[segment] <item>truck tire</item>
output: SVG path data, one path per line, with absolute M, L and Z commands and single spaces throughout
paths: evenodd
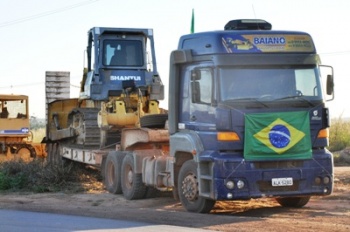
M 121 168 L 123 160 L 125 156 L 125 154 L 121 152 L 117 152 L 113 151 L 108 153 L 107 158 L 105 162 L 104 167 L 102 167 L 103 173 L 104 171 L 103 178 L 103 182 L 107 190 L 111 193 L 116 194 L 120 194 L 122 193 L 121 182 Z
M 153 114 L 149 115 L 146 115 L 140 118 L 140 123 L 141 127 L 154 128 L 165 128 L 165 124 L 167 119 L 168 119 L 168 115 L 166 114 Z
M 193 160 L 187 160 L 183 165 L 180 170 L 178 180 L 178 191 L 180 200 L 183 206 L 186 210 L 190 212 L 205 213 L 209 213 L 215 204 L 215 200 L 209 199 L 199 196 L 199 192 L 197 174 L 197 163 Z
M 310 196 L 306 196 L 304 197 L 290 197 L 276 198 L 276 200 L 281 206 L 286 207 L 300 208 L 306 205 L 309 201 L 311 197 Z
M 129 200 L 139 199 L 143 199 L 146 195 L 147 191 L 147 188 L 142 181 L 142 174 L 139 174 L 135 173 L 134 160 L 134 158 L 132 154 L 127 154 L 124 159 L 122 164 L 121 179 L 121 184 L 124 197 Z

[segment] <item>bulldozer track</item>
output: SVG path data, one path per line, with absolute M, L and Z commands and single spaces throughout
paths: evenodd
M 101 130 L 98 125 L 97 121 L 97 117 L 99 110 L 98 108 L 77 108 L 71 112 L 69 117 L 71 121 L 70 122 L 73 126 L 73 127 L 77 129 L 79 133 L 76 142 L 74 146 L 77 146 L 83 148 L 89 147 L 90 148 L 101 148 L 120 143 L 121 131 L 119 130 L 110 130 L 105 133 L 106 138 L 102 144 L 101 139 Z
M 83 147 L 87 146 L 88 147 L 99 147 L 100 145 L 100 129 L 98 126 L 97 121 L 97 117 L 99 110 L 98 108 L 80 108 L 76 109 L 71 112 L 69 117 L 71 121 L 70 122 L 74 128 L 78 131 L 78 135 L 76 144 L 78 144 Z

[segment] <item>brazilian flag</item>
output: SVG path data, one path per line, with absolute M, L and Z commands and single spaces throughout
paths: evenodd
M 244 154 L 245 159 L 250 160 L 260 160 L 283 159 L 308 159 L 312 157 L 310 130 L 309 119 L 309 112 L 301 112 L 264 113 L 250 114 L 245 114 L 245 131 Z

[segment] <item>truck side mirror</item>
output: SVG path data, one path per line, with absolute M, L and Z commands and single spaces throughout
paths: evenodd
M 334 91 L 334 80 L 333 75 L 327 75 L 326 89 L 327 95 L 332 95 Z
M 193 103 L 197 103 L 201 102 L 200 83 L 198 80 L 201 80 L 201 73 L 199 69 L 195 69 L 191 71 L 191 85 L 192 101 Z
M 192 100 L 193 103 L 197 103 L 201 102 L 201 101 L 200 97 L 201 99 L 200 87 L 200 83 L 197 81 L 193 81 L 191 84 Z
M 191 79 L 192 81 L 196 81 L 201 80 L 201 73 L 199 69 L 195 69 L 191 71 Z

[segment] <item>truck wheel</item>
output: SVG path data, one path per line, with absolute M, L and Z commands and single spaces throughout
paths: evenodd
M 125 156 L 125 157 L 122 164 L 121 179 L 121 184 L 123 192 L 124 197 L 129 200 L 140 199 L 144 198 L 146 195 L 147 187 L 143 184 L 142 179 L 142 174 L 139 174 L 135 173 L 134 160 L 133 154 L 129 154 Z
M 207 199 L 203 197 L 199 196 L 199 192 L 197 174 L 197 165 L 194 160 L 187 160 L 183 165 L 180 170 L 179 174 L 178 183 L 178 191 L 180 200 L 182 204 L 186 209 L 187 211 L 201 213 L 209 213 L 215 204 L 215 200 Z
M 304 206 L 309 202 L 310 198 L 310 196 L 305 196 L 307 197 L 290 197 L 276 198 L 276 200 L 281 206 L 285 207 L 289 207 L 300 208 Z
M 123 160 L 125 156 L 125 154 L 120 152 L 109 152 L 106 161 L 104 165 L 104 167 L 102 167 L 104 173 L 103 176 L 104 177 L 103 181 L 106 188 L 110 193 L 116 194 L 120 194 L 122 193 L 121 182 L 121 168 Z

